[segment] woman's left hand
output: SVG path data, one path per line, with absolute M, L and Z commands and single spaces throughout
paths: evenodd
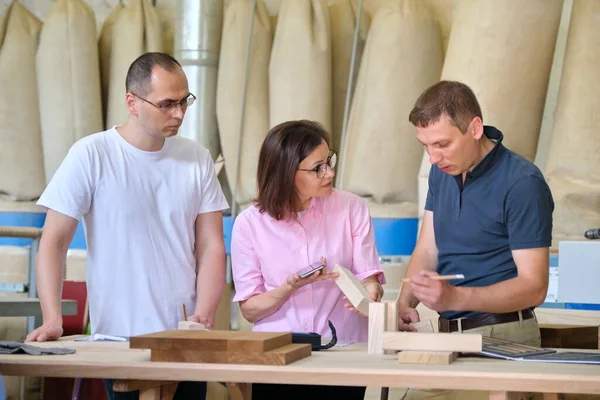
M 382 286 L 377 282 L 371 281 L 363 284 L 363 286 L 366 290 L 372 301 L 379 302 L 383 296 L 384 292 Z M 369 317 L 357 310 L 351 303 L 347 302 L 344 306 L 351 311 L 356 313 L 364 317 Z M 342 298 L 347 301 L 348 301 L 347 297 L 345 296 Z

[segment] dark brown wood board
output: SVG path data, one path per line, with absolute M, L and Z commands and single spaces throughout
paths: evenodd
M 311 355 L 312 349 L 310 344 L 292 344 L 292 333 L 277 333 L 234 331 L 217 331 L 170 330 L 137 336 L 130 338 L 130 349 L 151 349 L 151 361 L 166 362 L 228 363 L 235 364 L 285 365 Z
M 203 363 L 238 364 L 273 365 L 286 365 L 294 362 L 311 355 L 311 344 L 290 344 L 263 353 L 257 352 L 245 352 L 241 351 L 231 352 L 224 352 L 173 350 L 151 350 L 151 361 L 164 362 L 180 362 Z

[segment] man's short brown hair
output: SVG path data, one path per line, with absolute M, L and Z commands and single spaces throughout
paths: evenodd
M 177 69 L 182 69 L 181 65 L 175 58 L 165 53 L 155 52 L 147 52 L 133 61 L 128 70 L 125 84 L 126 88 L 126 92 L 130 92 L 138 96 L 146 96 L 150 93 L 153 68 L 157 66 L 167 71 L 171 72 Z
M 472 90 L 466 85 L 460 82 L 454 81 L 441 81 L 426 89 L 417 100 L 409 115 L 409 121 L 415 126 L 424 128 L 438 121 L 441 116 L 445 114 L 449 117 L 451 123 L 459 129 L 464 134 L 473 118 L 478 117 L 483 120 L 480 106 L 476 97 Z
M 299 200 L 295 186 L 294 179 L 299 163 L 323 143 L 330 144 L 329 135 L 319 123 L 312 121 L 300 120 L 284 122 L 272 128 L 268 133 L 263 143 L 260 151 L 257 172 L 258 194 L 255 203 L 261 212 L 265 212 L 277 220 L 289 218 L 298 210 Z

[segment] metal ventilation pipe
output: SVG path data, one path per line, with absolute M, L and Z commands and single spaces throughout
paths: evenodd
M 216 113 L 216 89 L 223 16 L 223 9 L 222 0 L 176 0 L 174 51 L 174 56 L 181 64 L 187 76 L 190 90 L 197 98 L 196 103 L 188 109 L 180 130 L 180 135 L 199 142 L 208 149 L 215 160 L 221 152 Z

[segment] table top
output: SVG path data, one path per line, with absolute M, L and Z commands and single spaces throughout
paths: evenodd
M 366 344 L 355 344 L 344 347 L 335 347 L 327 351 L 313 352 L 311 356 L 285 366 L 151 362 L 149 350 L 129 349 L 129 342 L 74 342 L 72 337 L 58 341 L 36 344 L 45 347 L 65 347 L 77 349 L 75 354 L 55 356 L 0 355 L 0 373 L 6 375 L 17 375 L 57 377 L 107 378 L 147 380 L 188 380 L 309 384 L 457 389 L 496 391 L 525 391 L 555 393 L 581 393 L 600 394 L 600 366 L 590 365 L 535 363 L 499 360 L 479 357 L 461 357 L 451 365 L 428 365 L 400 364 L 395 355 L 368 355 Z

